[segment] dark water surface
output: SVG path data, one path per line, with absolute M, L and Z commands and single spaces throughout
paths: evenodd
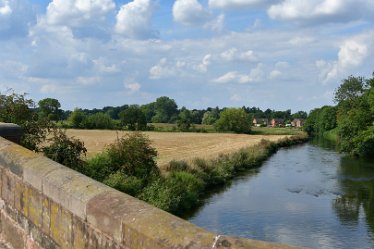
M 212 195 L 207 201 L 205 205 L 189 218 L 192 223 L 218 233 L 301 246 L 313 248 L 374 248 L 374 163 L 362 161 L 339 154 L 327 144 L 314 141 L 303 145 L 280 150 L 273 156 L 259 169 L 239 178 L 223 191 Z

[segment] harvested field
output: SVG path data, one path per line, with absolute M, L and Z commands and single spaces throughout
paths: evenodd
M 198 157 L 207 159 L 216 158 L 220 153 L 228 154 L 237 151 L 241 148 L 257 144 L 263 139 L 274 141 L 288 136 L 285 135 L 253 135 L 235 134 L 213 133 L 208 133 L 156 132 L 145 132 L 158 152 L 157 163 L 161 168 L 172 160 L 184 160 L 188 161 Z M 97 130 L 67 130 L 67 134 L 83 141 L 88 151 L 88 158 L 104 150 L 105 146 L 115 141 L 117 134 L 120 138 L 125 132 L 119 131 Z

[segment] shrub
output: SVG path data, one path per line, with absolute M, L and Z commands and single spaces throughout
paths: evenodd
M 182 160 L 183 161 L 180 161 L 172 160 L 169 164 L 166 169 L 168 171 L 187 171 L 189 170 L 189 166 L 187 162 Z
M 133 196 L 137 196 L 141 191 L 143 187 L 143 185 L 142 180 L 137 178 L 133 176 L 128 176 L 119 171 L 116 172 L 111 174 L 102 182 L 105 184 L 120 191 L 121 191 Z
M 115 171 L 120 170 L 125 174 L 129 176 L 134 176 L 138 178 L 143 179 L 147 181 L 156 176 L 160 175 L 160 172 L 155 160 L 155 158 L 157 155 L 157 151 L 150 145 L 151 143 L 147 137 L 141 133 L 136 132 L 128 134 L 121 138 L 117 138 L 116 142 L 110 145 L 107 150 L 108 157 L 110 158 L 112 166 Z
M 94 157 L 88 160 L 87 159 L 87 164 L 85 170 L 85 174 L 96 180 L 101 182 L 112 173 L 117 171 L 119 169 L 117 169 L 113 166 L 112 161 L 108 154 L 109 153 L 104 152 L 99 154 L 98 154 Z
M 42 148 L 44 155 L 48 157 L 57 162 L 76 170 L 81 171 L 83 170 L 85 164 L 83 160 L 82 161 L 82 156 L 85 156 L 87 151 L 85 147 L 83 142 L 77 139 L 68 137 L 65 132 L 59 129 L 56 129 L 53 136 L 50 140 L 51 144 Z

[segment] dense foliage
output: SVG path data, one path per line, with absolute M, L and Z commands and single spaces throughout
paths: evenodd
M 304 128 L 309 134 L 323 135 L 327 131 L 337 129 L 337 137 L 341 150 L 358 156 L 369 157 L 374 157 L 374 82 L 374 78 L 370 79 L 366 79 L 362 77 L 356 77 L 351 76 L 343 80 L 341 84 L 336 90 L 334 100 L 338 104 L 335 106 L 325 106 L 321 108 L 317 108 L 311 111 L 308 118 L 305 123 Z
M 251 129 L 252 122 L 252 118 L 246 113 L 244 109 L 228 108 L 221 112 L 220 117 L 217 121 L 216 120 L 215 126 L 218 131 L 232 131 L 238 133 L 249 133 Z

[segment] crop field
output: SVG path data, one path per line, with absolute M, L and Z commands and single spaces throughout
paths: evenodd
M 160 168 L 166 165 L 173 160 L 183 160 L 188 161 L 198 157 L 208 159 L 214 158 L 221 154 L 228 154 L 237 151 L 241 148 L 257 144 L 263 139 L 274 141 L 285 137 L 288 135 L 252 135 L 236 134 L 214 133 L 203 133 L 161 132 L 145 132 L 158 152 L 157 162 Z M 116 137 L 120 137 L 126 133 L 122 131 L 98 130 L 83 130 L 71 129 L 67 131 L 68 136 L 74 137 L 83 140 L 88 151 L 87 157 L 91 157 L 104 150 L 107 145 L 115 141 Z

